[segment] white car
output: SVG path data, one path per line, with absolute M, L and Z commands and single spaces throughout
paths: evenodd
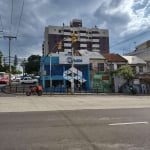
M 38 80 L 37 79 L 33 79 L 30 77 L 25 77 L 19 81 L 21 82 L 19 83 L 24 84 L 28 84 L 35 83 L 33 84 L 38 83 Z

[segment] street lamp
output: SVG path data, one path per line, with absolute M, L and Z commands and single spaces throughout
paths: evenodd
M 47 55 L 47 57 L 48 55 L 50 59 L 49 63 L 50 67 L 49 66 L 50 74 L 50 89 L 51 91 L 52 83 L 52 52 L 56 46 L 58 50 L 58 54 L 59 52 L 62 48 L 62 41 L 70 37 L 67 37 L 62 39 L 60 41 L 56 43 L 52 49 Z M 74 71 L 73 73 L 74 69 L 74 45 L 77 40 L 77 37 L 73 31 L 72 37 L 71 41 L 72 39 L 72 66 L 71 64 L 72 68 L 72 75 L 71 88 L 71 92 L 74 93 Z
M 50 53 L 49 57 L 50 55 L 50 91 L 52 87 L 52 71 L 51 73 L 52 67 L 52 61 L 51 63 L 52 56 L 51 58 L 52 54 Z
M 58 50 L 58 53 L 60 49 L 61 51 L 62 47 L 62 41 L 65 39 L 63 39 L 61 40 L 55 44 L 53 48 L 52 47 L 52 51 L 50 51 L 48 55 L 49 55 L 50 59 L 49 63 L 50 67 L 50 91 L 52 87 L 52 52 L 56 46 Z
M 75 33 L 73 32 L 71 36 L 72 36 L 71 41 L 72 39 L 72 54 L 71 52 L 72 56 L 72 66 L 71 64 L 72 68 L 71 66 L 72 70 L 72 74 L 71 87 L 71 92 L 73 95 L 74 91 L 74 46 L 77 40 L 77 37 Z

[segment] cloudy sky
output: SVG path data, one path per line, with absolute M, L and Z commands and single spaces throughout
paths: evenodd
M 83 26 L 91 28 L 96 25 L 98 28 L 107 29 L 109 30 L 110 42 L 110 52 L 122 54 L 133 50 L 135 46 L 145 41 L 150 39 L 150 0 L 0 0 L 0 32 L 0 37 L 3 37 L 3 35 L 8 35 L 17 36 L 17 39 L 13 39 L 11 43 L 11 54 L 13 57 L 16 53 L 18 57 L 27 57 L 33 54 L 37 54 L 41 55 L 41 45 L 42 45 L 45 26 L 51 25 L 55 25 L 62 26 L 62 24 L 69 25 L 71 20 L 75 18 L 82 19 Z M 8 54 L 8 39 L 0 38 L 0 48 L 5 56 L 9 55 Z

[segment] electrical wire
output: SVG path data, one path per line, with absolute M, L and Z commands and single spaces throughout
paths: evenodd
M 3 37 L 4 35 L 4 30 L 2 20 L 1 14 L 0 16 L 0 22 L 2 30 L 1 32 L 3 33 Z
M 111 46 L 110 47 L 110 48 L 115 47 L 119 45 L 124 44 L 127 42 L 129 42 L 129 41 L 139 37 L 150 31 L 150 29 L 147 30 L 136 35 L 124 40 L 120 41 L 119 42 L 114 44 Z
M 12 0 L 12 4 L 11 15 L 11 24 L 12 26 L 13 16 L 13 0 Z
M 12 32 L 12 28 L 13 18 L 13 9 L 14 1 L 12 0 L 11 7 L 10 22 L 9 32 L 11 33 Z
M 17 29 L 16 37 L 17 37 L 19 33 L 20 23 L 21 25 L 21 20 L 23 13 L 24 4 L 24 0 L 23 1 L 23 2 L 20 15 L 19 20 L 18 28 Z

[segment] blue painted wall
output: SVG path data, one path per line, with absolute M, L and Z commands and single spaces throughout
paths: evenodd
M 50 82 L 50 78 L 54 83 L 56 80 L 60 81 L 58 80 L 62 81 L 63 85 L 63 87 L 59 87 L 59 91 L 64 92 L 65 92 L 67 87 L 66 86 L 66 82 L 67 82 L 63 77 L 63 72 L 71 67 L 71 64 L 59 64 L 59 57 L 50 56 L 52 57 L 50 57 L 46 56 L 48 57 L 43 57 L 41 58 L 40 75 L 41 79 L 40 77 L 41 84 L 42 84 L 45 91 L 50 91 L 57 92 L 57 88 L 54 89 L 49 87 L 51 86 L 47 84 L 51 83 Z M 80 65 L 74 65 L 74 67 L 81 71 L 83 73 L 83 77 L 86 81 L 84 84 L 83 82 L 84 90 L 89 91 L 90 91 L 90 71 L 89 67 L 90 68 L 89 64 L 82 64 Z M 46 73 L 43 77 L 42 71 L 43 73 L 43 67 L 46 72 Z M 51 79 L 50 76 L 50 60 L 51 62 Z

